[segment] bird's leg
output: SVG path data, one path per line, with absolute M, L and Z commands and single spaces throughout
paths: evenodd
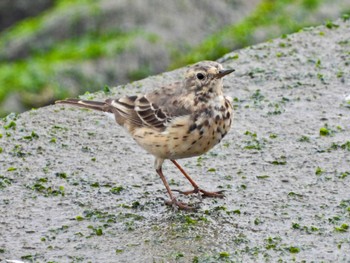
M 168 205 L 171 205 L 180 209 L 185 210 L 194 210 L 194 208 L 182 202 L 177 201 L 176 197 L 174 196 L 166 179 L 164 175 L 163 176 L 162 168 L 158 168 L 160 169 L 156 169 L 157 172 L 161 179 L 162 179 L 163 183 L 165 186 L 170 197 L 170 200 L 164 202 Z
M 155 165 L 156 171 L 160 177 L 163 182 L 164 186 L 165 186 L 170 198 L 170 200 L 169 201 L 165 201 L 166 204 L 183 210 L 192 210 L 196 209 L 184 203 L 177 201 L 176 197 L 174 196 L 166 179 L 162 171 L 162 164 L 164 160 L 162 159 L 158 159 L 158 157 L 155 161 Z
M 201 189 L 198 185 L 185 171 L 177 162 L 176 160 L 171 160 L 174 164 L 181 172 L 191 184 L 194 188 L 193 190 L 188 191 L 184 191 L 176 190 L 179 192 L 183 194 L 187 195 L 195 193 L 202 193 L 202 196 L 207 197 L 216 197 L 220 198 L 224 197 L 223 191 L 210 192 L 205 190 Z

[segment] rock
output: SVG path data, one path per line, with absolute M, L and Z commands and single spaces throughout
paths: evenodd
M 35 0 L 31 1 L 21 0 L 2 0 L 0 3 L 0 31 L 1 31 L 9 27 L 15 23 L 25 18 L 37 15 L 46 9 L 52 6 L 54 2 L 53 0 Z

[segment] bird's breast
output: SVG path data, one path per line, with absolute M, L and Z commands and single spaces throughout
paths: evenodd
M 173 159 L 185 158 L 200 155 L 208 151 L 221 141 L 223 137 L 225 137 L 231 126 L 232 120 L 232 107 L 226 99 L 220 103 L 216 103 L 207 107 L 203 110 L 190 116 L 186 126 L 183 127 L 180 133 L 174 124 L 166 130 L 170 133 L 174 135 L 170 136 L 169 144 L 169 151 Z
M 226 99 L 217 104 L 217 102 L 213 105 L 208 105 L 201 110 L 188 115 L 177 117 L 172 119 L 164 131 L 157 131 L 146 127 L 137 129 L 133 135 L 134 139 L 147 151 L 157 157 L 165 159 L 178 159 L 191 157 L 200 155 L 208 151 L 221 141 L 224 136 L 226 135 L 230 128 L 232 120 L 232 108 L 229 102 Z

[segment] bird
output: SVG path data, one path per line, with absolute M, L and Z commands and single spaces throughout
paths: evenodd
M 170 205 L 177 209 L 193 211 L 194 207 L 178 200 L 173 191 L 186 195 L 197 194 L 201 197 L 215 197 L 220 198 L 224 197 L 223 191 L 212 192 L 202 189 L 188 174 L 176 160 L 203 155 L 220 142 L 230 129 L 233 118 L 233 110 L 230 97 L 223 94 L 223 77 L 233 72 L 235 69 L 224 69 L 220 63 L 213 61 L 201 61 L 188 67 L 182 80 L 155 89 L 147 93 L 131 96 L 125 96 L 115 99 L 109 98 L 104 101 L 95 101 L 75 99 L 58 100 L 55 104 L 66 104 L 100 111 L 113 116 L 117 124 L 124 127 L 138 145 L 155 157 L 154 167 L 164 185 L 171 200 L 165 200 L 165 204 Z M 164 160 L 170 160 L 186 178 L 194 188 L 189 191 L 171 190 L 162 170 Z

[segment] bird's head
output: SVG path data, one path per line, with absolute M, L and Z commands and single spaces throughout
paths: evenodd
M 235 69 L 224 69 L 221 64 L 213 61 L 203 61 L 192 65 L 191 65 L 185 74 L 185 83 L 187 90 L 194 91 L 198 93 L 205 94 L 222 95 L 222 77 L 233 72 Z

